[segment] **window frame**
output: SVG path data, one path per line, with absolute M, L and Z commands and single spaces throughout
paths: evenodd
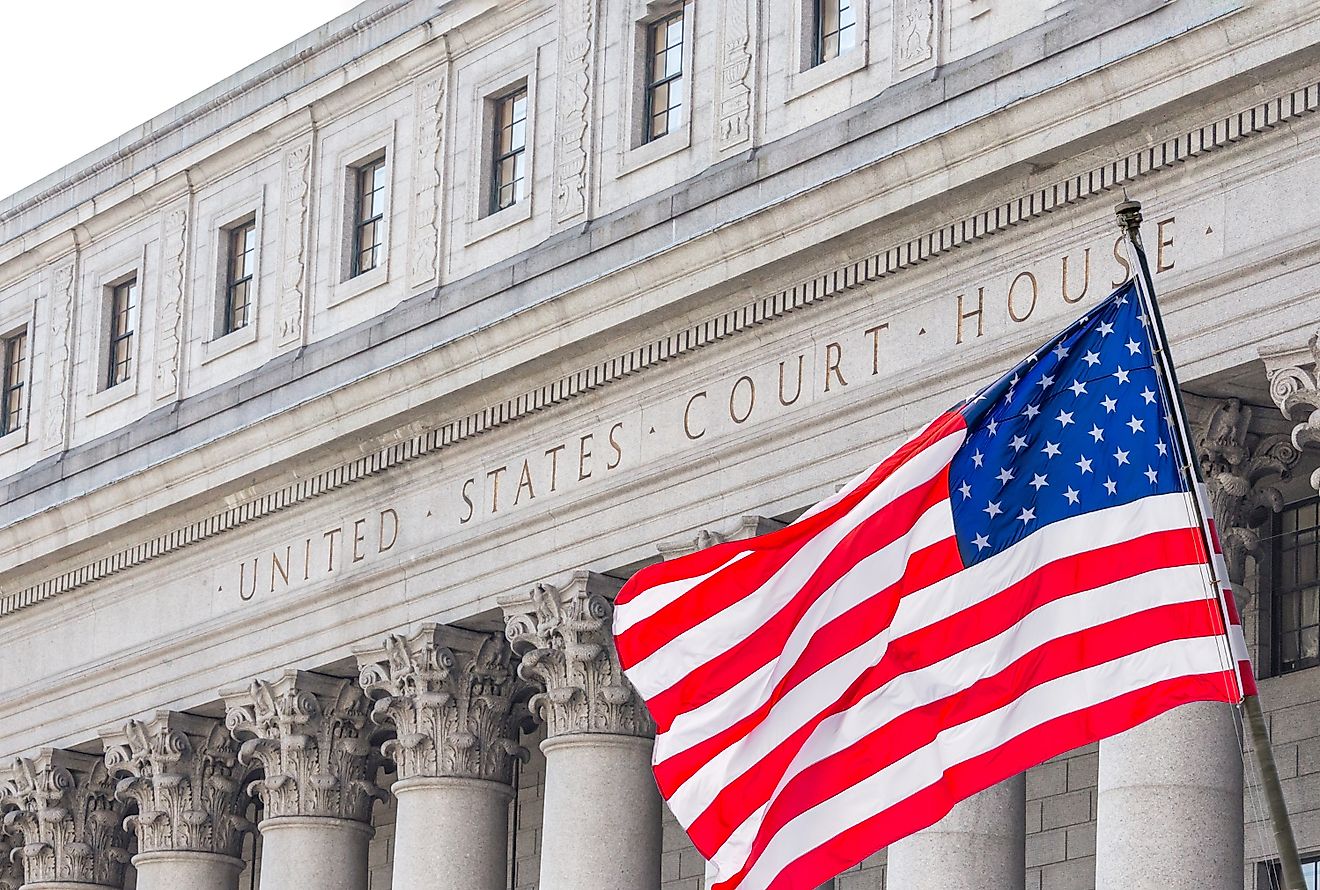
M 258 254 L 260 250 L 260 236 L 257 215 L 253 213 L 221 229 L 224 253 L 223 270 L 224 277 L 223 296 L 218 336 L 222 337 L 239 332 L 253 324 L 253 311 L 256 295 Z M 242 276 L 235 277 L 236 244 L 237 236 L 246 231 L 253 242 L 251 247 L 243 249 L 242 254 L 247 255 Z M 240 285 L 246 285 L 243 308 L 243 324 L 234 324 L 236 291 Z
M 1261 861 L 1257 863 L 1257 878 L 1256 882 L 1257 890 L 1271 890 L 1283 886 L 1280 862 L 1276 859 Z M 1303 873 L 1303 878 L 1314 877 L 1316 881 L 1314 886 L 1320 888 L 1320 853 L 1305 855 L 1300 856 Z
M 812 47 L 810 69 L 845 56 L 857 49 L 859 42 L 857 32 L 861 25 L 861 19 L 857 8 L 857 0 L 812 0 Z M 843 3 L 848 3 L 848 11 L 852 16 L 853 22 L 845 27 L 840 27 L 828 34 L 825 31 L 825 15 L 827 4 L 833 4 L 835 16 L 841 20 L 843 10 L 839 8 Z M 839 38 L 845 30 L 853 31 L 853 43 L 845 50 L 841 47 Z M 831 36 L 836 37 L 836 47 L 834 55 L 825 56 L 825 40 Z
M 683 126 L 689 115 L 686 91 L 686 82 L 688 63 L 688 22 L 686 6 L 680 6 L 644 23 L 645 37 L 643 44 L 645 53 L 642 84 L 643 94 L 641 127 L 641 144 L 655 142 L 677 132 Z M 656 56 L 661 55 L 657 48 L 659 35 L 663 28 L 666 44 L 663 52 L 667 55 L 676 50 L 679 56 L 679 66 L 676 74 L 654 78 Z M 670 102 L 666 109 L 666 129 L 661 133 L 654 132 L 656 92 L 666 86 Z M 681 29 L 677 46 L 669 43 L 669 26 L 677 18 Z M 678 82 L 679 105 L 672 105 L 673 85 Z M 670 121 L 676 107 L 680 112 L 679 122 L 675 124 Z
M 105 349 L 105 367 L 101 379 L 101 391 L 109 391 L 135 379 L 136 337 L 140 317 L 141 295 L 140 276 L 135 272 L 106 286 L 107 318 Z M 117 300 L 121 292 L 126 293 L 132 302 L 121 312 Z M 117 346 L 124 343 L 124 356 L 122 360 L 116 360 Z M 120 315 L 127 316 L 127 330 L 119 330 Z M 117 370 L 122 363 L 124 367 L 124 376 L 120 377 Z
M 0 391 L 0 438 L 25 429 L 29 405 L 24 395 L 28 392 L 28 383 L 32 361 L 29 327 L 25 325 L 0 337 Z M 21 341 L 21 353 L 18 359 L 20 365 L 16 381 L 11 380 L 11 369 L 14 362 L 13 353 L 17 341 Z M 19 404 L 15 407 L 11 405 L 16 393 Z M 11 424 L 11 417 L 16 414 L 18 419 Z
M 489 187 L 486 216 L 493 216 L 517 206 L 529 198 L 530 156 L 528 150 L 532 116 L 531 91 L 527 82 L 523 81 L 491 97 L 488 101 L 488 126 L 490 144 L 488 174 Z M 513 198 L 509 204 L 502 204 L 500 195 L 506 184 L 501 179 L 501 170 L 505 162 L 512 160 L 516 169 L 521 161 L 522 175 L 511 180 Z M 501 150 L 501 136 L 505 129 L 513 130 L 522 123 L 522 143 L 516 148 L 511 148 L 507 151 Z M 507 102 L 515 105 L 520 97 L 523 102 L 523 114 L 521 118 L 511 118 L 507 128 L 502 125 L 502 110 Z
M 351 230 L 348 280 L 370 273 L 383 266 L 388 247 L 387 236 L 387 219 L 390 195 L 390 170 L 388 154 L 383 148 L 377 154 L 351 166 L 350 180 L 353 191 L 351 218 Z M 367 227 L 371 227 L 374 242 L 371 247 L 372 261 L 370 266 L 363 266 L 362 259 L 364 240 L 363 236 Z M 363 218 L 365 199 L 369 194 L 373 198 L 372 216 Z M 364 184 L 378 176 L 382 182 L 367 191 Z
M 1290 537 L 1295 541 L 1299 535 L 1309 531 L 1314 533 L 1314 542 L 1300 546 L 1314 548 L 1320 561 L 1320 496 L 1314 496 L 1286 504 L 1281 512 L 1275 515 L 1270 556 L 1270 667 L 1272 676 L 1280 676 L 1320 665 L 1320 654 L 1304 659 L 1298 656 L 1289 667 L 1284 666 L 1282 638 L 1284 633 L 1283 602 L 1286 596 L 1293 594 L 1304 595 L 1308 589 L 1320 600 L 1320 573 L 1310 584 L 1295 584 L 1286 590 L 1283 582 L 1284 564 L 1288 554 L 1298 551 L 1297 545 L 1289 547 L 1286 539 Z M 1312 507 L 1317 513 L 1316 525 L 1284 532 L 1284 512 L 1303 509 Z M 1301 624 L 1301 615 L 1289 632 L 1298 634 L 1298 652 L 1301 646 L 1301 633 L 1312 627 L 1317 627 L 1316 633 L 1320 636 L 1320 624 Z

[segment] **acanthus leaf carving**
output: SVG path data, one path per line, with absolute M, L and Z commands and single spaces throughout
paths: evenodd
M 237 757 L 241 765 L 261 765 L 265 774 L 248 788 L 264 802 L 266 819 L 284 816 L 321 816 L 369 822 L 373 801 L 388 797 L 374 782 L 378 761 L 373 752 L 367 727 L 368 701 L 355 681 L 290 670 L 275 683 L 255 679 L 246 689 L 222 691 L 228 711 L 225 723 L 235 738 L 242 741 Z
M 400 779 L 419 777 L 465 777 L 511 783 L 514 760 L 526 759 L 527 753 L 517 742 L 523 715 L 524 687 L 514 673 L 509 646 L 500 635 L 482 634 L 427 623 L 409 638 L 391 634 L 380 648 L 357 650 L 361 685 L 374 700 L 372 721 L 395 728 L 398 736 L 381 746 L 385 756 L 394 759 Z
M 162 249 L 163 261 L 161 295 L 158 322 L 155 395 L 158 400 L 168 398 L 178 393 L 182 338 L 182 308 L 185 298 L 188 210 L 184 207 L 176 207 L 166 214 Z
M 501 599 L 506 619 L 506 634 L 516 655 L 520 656 L 519 676 L 544 690 L 531 698 L 531 711 L 546 723 L 548 738 L 578 733 L 596 733 L 641 736 L 653 735 L 654 725 L 645 705 L 624 675 L 611 635 L 612 598 L 619 585 L 595 573 L 579 572 L 563 588 L 539 584 L 526 594 Z
M 561 223 L 585 214 L 587 207 L 589 145 L 588 132 L 591 119 L 592 81 L 592 63 L 595 21 L 594 0 L 566 0 L 560 6 L 559 57 L 554 186 L 554 218 L 556 223 Z
M 1271 397 L 1285 418 L 1295 423 L 1290 438 L 1292 446 L 1300 451 L 1320 444 L 1320 331 L 1310 338 L 1305 348 L 1261 351 L 1262 358 L 1265 362 Z M 1312 488 L 1320 492 L 1320 470 L 1315 470 L 1310 479 Z
M 3 824 L 0 824 L 0 890 L 19 890 L 24 883 L 21 837 L 18 833 L 10 833 L 4 830 Z
M 11 854 L 21 859 L 26 883 L 65 882 L 120 886 L 128 857 L 128 839 L 122 827 L 126 806 L 114 796 L 114 784 L 101 758 L 57 749 L 45 749 L 33 758 L 18 757 L 0 791 L 0 809 L 4 810 L 3 824 L 5 832 L 21 837 L 22 843 Z
M 146 723 L 130 720 L 121 731 L 103 733 L 106 764 L 112 775 L 120 776 L 115 792 L 118 799 L 136 801 L 138 813 L 129 817 L 126 824 L 137 833 L 139 852 L 172 851 L 193 851 L 240 857 L 244 833 L 253 828 L 244 816 L 248 803 L 238 763 L 238 746 L 223 723 L 217 720 L 162 711 Z

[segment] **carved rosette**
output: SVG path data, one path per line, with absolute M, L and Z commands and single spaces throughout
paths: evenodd
M 376 724 L 394 726 L 398 736 L 382 745 L 382 753 L 396 762 L 399 777 L 464 777 L 511 783 L 514 759 L 525 759 L 528 753 L 517 744 L 522 712 L 518 703 L 521 685 L 512 668 L 510 648 L 502 637 L 427 624 L 411 637 L 389 636 L 380 649 L 358 651 L 361 685 L 375 700 L 370 717 Z
M 20 838 L 16 835 L 7 833 L 0 828 L 0 890 L 18 890 L 24 883 L 22 860 L 21 856 L 22 846 Z
M 1284 504 L 1284 496 L 1274 482 L 1288 478 L 1299 457 L 1299 451 L 1286 436 L 1279 435 L 1260 438 L 1248 432 L 1253 411 L 1235 398 L 1212 403 L 1195 431 L 1197 451 L 1202 467 L 1231 580 L 1236 585 L 1242 585 L 1247 577 L 1247 557 L 1258 558 L 1262 547 L 1260 529 Z
M 238 762 L 238 745 L 221 721 L 163 711 L 146 723 L 130 720 L 121 731 L 102 733 L 106 745 L 105 762 L 112 775 L 120 776 L 115 793 L 120 800 L 137 802 L 138 813 L 127 818 L 126 825 L 137 833 L 139 852 L 192 851 L 240 857 L 244 833 L 253 827 L 243 816 L 249 800 L 242 788 Z
M 546 725 L 549 738 L 576 733 L 601 733 L 649 737 L 655 728 L 644 704 L 623 673 L 611 636 L 612 599 L 619 585 L 595 573 L 579 572 L 562 588 L 539 584 L 527 594 L 501 600 L 506 619 L 506 634 L 520 658 L 519 676 L 545 690 L 532 697 L 529 707 Z
M 266 819 L 287 816 L 318 816 L 369 822 L 373 801 L 387 796 L 373 781 L 377 765 L 366 729 L 369 703 L 356 682 L 291 670 L 275 683 L 255 679 L 247 690 L 222 692 L 228 709 L 226 723 L 234 737 L 243 741 L 238 757 L 241 764 L 262 766 L 265 776 L 252 783 L 249 790 L 263 801 Z
M 69 751 L 46 749 L 34 758 L 17 758 L 0 793 L 0 808 L 5 811 L 3 822 L 6 832 L 22 838 L 14 853 L 21 860 L 25 880 L 30 884 L 60 881 L 121 887 L 125 864 L 128 860 L 128 838 L 122 827 L 125 805 L 114 796 L 114 784 L 101 758 Z

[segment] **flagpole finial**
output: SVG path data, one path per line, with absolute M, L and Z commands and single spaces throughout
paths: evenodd
M 1133 200 L 1126 200 L 1115 206 L 1115 213 L 1121 229 L 1129 236 L 1139 241 L 1139 232 L 1142 219 L 1141 202 Z

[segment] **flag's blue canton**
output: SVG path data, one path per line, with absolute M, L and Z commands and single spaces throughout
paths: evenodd
M 964 562 L 969 565 L 1000 552 L 1052 522 L 1161 493 L 1183 490 L 1174 444 L 1157 379 L 1150 339 L 1145 330 L 1139 297 L 1130 281 L 961 409 L 968 424 L 968 438 L 951 462 L 950 485 L 956 534 Z

